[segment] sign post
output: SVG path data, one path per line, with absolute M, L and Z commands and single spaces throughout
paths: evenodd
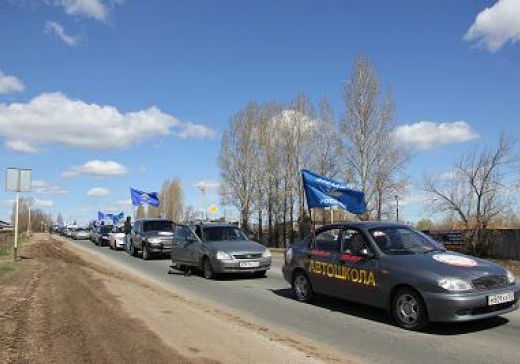
M 19 196 L 20 192 L 31 192 L 31 179 L 32 169 L 7 168 L 6 177 L 6 191 L 16 192 L 15 222 L 15 232 L 13 252 L 15 262 L 17 261 L 18 239 L 18 228 L 19 200 Z

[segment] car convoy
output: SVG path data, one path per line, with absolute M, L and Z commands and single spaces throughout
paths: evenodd
M 322 226 L 305 238 L 284 250 L 283 278 L 290 284 L 297 300 L 310 303 L 317 293 L 368 305 L 388 311 L 398 326 L 410 330 L 423 330 L 432 322 L 460 322 L 489 318 L 517 310 L 519 306 L 520 289 L 512 272 L 490 261 L 448 250 L 440 243 L 423 233 L 403 224 L 384 222 L 344 222 Z M 204 278 L 211 279 L 222 273 L 248 273 L 262 278 L 271 267 L 271 251 L 263 245 L 250 239 L 237 225 L 225 223 L 175 223 L 167 219 L 139 219 L 134 224 L 126 242 L 120 227 L 95 228 L 90 239 L 98 245 L 104 245 L 106 232 L 106 244 L 115 249 L 124 247 L 131 255 L 147 260 L 155 256 L 170 256 L 172 267 L 181 271 L 199 270 Z

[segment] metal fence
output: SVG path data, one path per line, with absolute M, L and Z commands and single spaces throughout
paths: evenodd
M 520 260 L 520 229 L 497 229 L 495 230 L 488 230 L 487 233 L 486 245 L 487 249 L 487 255 L 491 258 Z

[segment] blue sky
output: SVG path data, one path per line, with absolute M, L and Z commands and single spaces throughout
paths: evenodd
M 206 204 L 219 203 L 215 192 L 220 178 L 217 163 L 221 136 L 231 116 L 250 101 L 270 101 L 289 102 L 303 91 L 314 101 L 326 95 L 339 117 L 343 114 L 342 85 L 350 75 L 355 55 L 364 54 L 376 67 L 384 89 L 391 89 L 396 100 L 399 141 L 412 145 L 415 157 L 408 170 L 414 184 L 409 196 L 403 199 L 400 213 L 411 222 L 422 218 L 421 177 L 426 173 L 442 174 L 448 172 L 453 161 L 463 152 L 478 146 L 497 144 L 500 132 L 518 133 L 520 109 L 520 0 L 361 1 L 216 0 L 152 1 L 110 0 L 0 0 L 0 170 L 12 167 L 33 169 L 33 192 L 24 196 L 34 198 L 39 209 L 83 222 L 95 218 L 98 210 L 131 213 L 129 187 L 158 192 L 164 180 L 178 176 L 182 180 L 187 205 L 202 207 L 202 198 L 197 186 L 207 186 Z M 0 189 L 0 219 L 9 221 L 14 194 Z

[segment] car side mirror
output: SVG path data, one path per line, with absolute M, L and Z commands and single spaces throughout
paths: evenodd
M 186 241 L 189 242 L 196 242 L 197 240 L 197 238 L 195 236 L 191 235 L 189 236 L 187 236 Z

